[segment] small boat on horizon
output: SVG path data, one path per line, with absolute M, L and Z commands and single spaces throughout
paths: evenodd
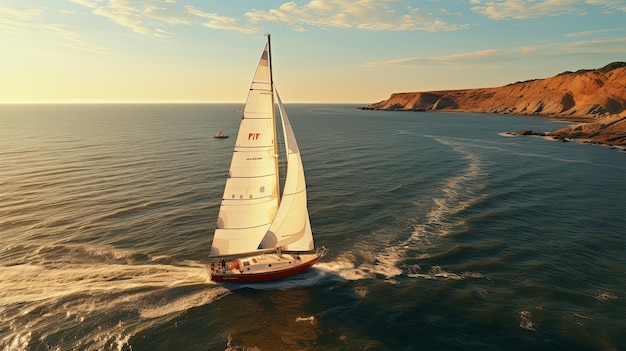
M 221 128 L 216 132 L 218 133 L 214 134 L 214 138 L 229 138 L 227 137 L 229 136 L 224 134 L 222 129 Z
M 267 41 L 251 84 L 239 129 L 221 203 L 211 249 L 209 273 L 212 281 L 240 283 L 259 282 L 285 278 L 304 271 L 313 266 L 328 250 L 323 247 L 315 249 L 307 205 L 306 181 L 300 153 L 293 130 L 272 79 L 270 36 L 267 34 Z M 285 174 L 279 174 L 283 170 L 278 161 L 283 158 L 287 165 Z M 281 130 L 284 138 L 277 138 Z M 279 112 L 274 113 L 276 104 Z M 280 129 L 276 123 L 281 123 Z

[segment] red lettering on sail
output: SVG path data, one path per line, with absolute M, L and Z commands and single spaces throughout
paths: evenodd
M 248 138 L 248 140 L 258 140 L 260 135 L 260 133 L 249 133 Z

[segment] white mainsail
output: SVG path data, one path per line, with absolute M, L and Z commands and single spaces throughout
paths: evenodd
M 264 49 L 252 82 L 244 110 L 222 199 L 211 251 L 212 256 L 234 255 L 279 247 L 284 247 L 289 250 L 308 251 L 314 248 L 307 207 L 306 187 L 300 155 L 293 131 L 278 95 L 278 101 L 287 153 L 287 169 L 282 200 L 279 195 L 278 157 L 276 134 L 276 119 L 274 111 L 274 100 L 275 92 L 272 81 L 270 44 L 268 36 L 268 42 Z

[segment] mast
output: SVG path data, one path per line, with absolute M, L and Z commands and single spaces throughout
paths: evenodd
M 272 36 L 268 33 L 266 33 L 267 39 L 268 51 L 269 57 L 269 61 L 270 81 L 272 94 L 274 92 L 273 79 L 272 67 L 271 50 L 271 42 L 270 37 Z
M 276 184 L 275 192 L 277 195 L 278 205 L 280 206 L 281 199 L 280 188 L 279 161 L 278 143 L 277 134 L 277 124 L 275 108 L 275 93 L 274 88 L 272 66 L 271 43 L 271 34 L 266 33 L 268 50 L 269 72 L 270 84 L 271 98 L 272 120 L 274 128 L 273 129 L 274 133 L 273 137 L 274 151 L 275 164 Z

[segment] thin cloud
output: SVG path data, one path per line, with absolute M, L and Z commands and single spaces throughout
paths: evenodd
M 147 0 L 136 2 L 130 2 L 126 0 L 100 0 L 96 2 L 88 0 L 69 0 L 73 2 L 93 9 L 93 14 L 105 17 L 120 26 L 140 35 L 158 38 L 165 36 L 168 32 L 159 26 L 191 25 L 199 23 L 206 27 L 214 29 L 238 31 L 244 33 L 252 33 L 258 31 L 255 27 L 246 24 L 242 25 L 240 19 L 220 15 L 216 13 L 205 12 L 190 5 L 182 6 L 172 0 L 162 1 Z
M 51 24 L 45 25 L 39 25 L 37 26 L 45 31 L 65 40 L 69 41 L 74 42 L 80 41 L 80 35 L 69 26 L 62 24 Z
M 110 49 L 106 47 L 97 45 L 89 44 L 86 43 L 81 40 L 80 34 L 71 27 L 63 24 L 52 24 L 46 25 L 44 24 L 39 26 L 42 30 L 51 34 L 59 38 L 65 39 L 61 43 L 61 45 L 72 48 L 96 53 L 101 54 L 106 54 L 110 53 Z
M 575 54 L 587 54 L 591 53 L 596 54 L 603 53 L 626 54 L 626 37 L 620 37 L 622 38 L 600 39 L 581 41 L 560 45 L 558 54 L 568 55 Z
M 79 50 L 91 52 L 99 54 L 110 54 L 110 49 L 107 47 L 76 41 L 77 42 L 70 42 L 63 44 L 64 46 Z
M 364 0 L 356 2 L 349 0 L 314 0 L 301 5 L 291 1 L 284 3 L 277 8 L 268 10 L 253 10 L 245 14 L 251 23 L 256 24 L 263 22 L 277 23 L 292 27 L 296 30 L 306 30 L 311 27 L 324 28 L 334 27 L 339 28 L 350 28 L 377 31 L 413 31 L 418 30 L 433 31 L 452 31 L 468 27 L 470 24 L 450 24 L 431 14 L 414 7 L 398 8 L 391 6 L 397 1 L 381 0 Z
M 479 51 L 442 56 L 430 57 L 416 57 L 397 59 L 379 62 L 370 62 L 365 64 L 365 66 L 435 66 L 464 64 L 475 63 L 481 63 L 487 61 L 501 60 L 513 54 L 513 52 L 511 51 L 492 49 L 488 49 Z
M 580 7 L 583 2 L 576 0 L 545 0 L 541 1 L 519 0 L 489 1 L 479 1 L 475 0 L 470 3 L 478 5 L 471 8 L 474 11 L 486 16 L 491 19 L 499 20 L 506 19 L 517 19 L 534 18 L 550 16 L 557 16 L 567 14 L 585 13 Z
M 252 26 L 243 26 L 239 24 L 239 20 L 232 17 L 222 16 L 216 13 L 205 12 L 201 10 L 197 9 L 192 6 L 186 6 L 186 13 L 193 15 L 197 17 L 208 19 L 208 21 L 201 23 L 206 27 L 214 29 L 226 30 L 230 30 L 245 33 L 254 33 L 258 31 L 258 29 Z
M 13 7 L 0 5 L 0 32 L 15 33 L 25 32 L 33 29 L 37 24 L 40 19 L 43 9 L 34 7 Z
M 133 6 L 125 0 L 110 0 L 103 6 L 99 6 L 93 10 L 93 13 L 107 18 L 117 24 L 121 26 L 132 30 L 133 32 L 144 35 L 151 35 L 153 31 L 144 25 L 141 13 L 141 10 Z
M 120 26 L 129 29 L 137 34 L 158 38 L 164 37 L 167 31 L 158 26 L 161 24 L 170 26 L 180 24 L 189 25 L 194 22 L 194 18 L 178 8 L 167 7 L 170 6 L 175 6 L 175 2 L 167 1 L 163 2 L 143 1 L 135 4 L 125 0 L 110 0 L 104 1 L 100 0 L 97 2 L 86 0 L 71 0 L 71 2 L 93 9 L 92 13 L 106 18 Z
M 103 46 L 91 45 L 84 43 L 78 31 L 69 25 L 53 23 L 48 24 L 43 22 L 42 17 L 44 13 L 44 8 L 24 7 L 16 7 L 0 6 L 0 32 L 7 32 L 12 34 L 34 32 L 45 34 L 58 39 L 61 45 L 82 50 L 100 53 L 108 53 L 109 49 Z
M 525 0 L 470 0 L 470 4 L 475 5 L 471 9 L 476 12 L 486 16 L 491 19 L 499 20 L 508 19 L 522 19 L 564 15 L 567 14 L 585 15 L 597 8 L 602 14 L 611 14 L 617 12 L 626 12 L 626 5 L 623 1 L 609 0 L 545 0 L 541 1 Z
M 476 65 L 491 64 L 505 60 L 521 59 L 525 56 L 531 55 L 533 57 L 564 56 L 594 54 L 626 54 L 626 37 L 619 38 L 590 40 L 567 43 L 556 43 L 544 45 L 526 46 L 508 50 L 489 49 L 480 51 L 433 57 L 416 57 L 396 59 L 385 61 L 364 63 L 364 66 L 404 66 L 427 67 L 456 66 Z
M 623 30 L 623 28 L 612 28 L 610 29 L 605 29 L 590 31 L 586 31 L 571 33 L 566 34 L 563 36 L 572 38 L 577 37 L 590 36 L 598 34 L 603 33 L 615 32 Z
M 609 0 L 586 0 L 585 3 L 591 5 L 600 6 L 604 9 L 604 13 L 609 14 L 616 12 L 626 12 L 626 5 L 623 1 Z
M 188 14 L 184 13 L 180 13 L 178 10 L 160 6 L 152 5 L 146 5 L 146 7 L 142 10 L 142 14 L 147 17 L 161 21 L 170 25 L 182 24 L 187 25 L 191 25 L 194 21 L 193 17 Z
M 97 8 L 98 6 L 97 4 L 92 1 L 84 0 L 69 0 L 70 2 L 78 4 L 84 6 L 92 8 Z

